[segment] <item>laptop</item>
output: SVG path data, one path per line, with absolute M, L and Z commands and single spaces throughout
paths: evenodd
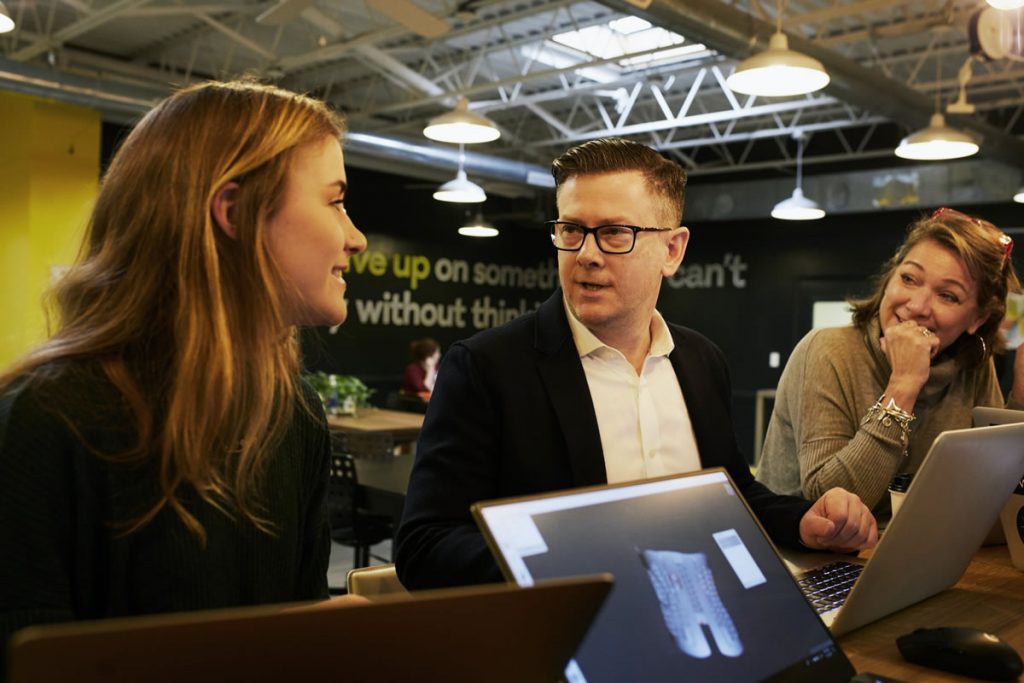
M 898 514 L 892 519 L 868 561 L 844 556 L 784 552 L 787 562 L 805 588 L 820 584 L 816 579 L 826 574 L 837 588 L 813 588 L 808 596 L 835 635 L 843 634 L 929 597 L 957 583 L 999 516 L 1001 509 L 1024 473 L 1024 423 L 946 431 L 937 437 L 909 487 Z
M 506 584 L 386 596 L 365 604 L 337 606 L 326 603 L 302 606 L 269 606 L 29 627 L 14 635 L 9 655 L 8 683 L 50 681 L 180 683 L 191 680 L 214 680 L 220 682 L 342 681 L 551 682 L 557 681 L 610 589 L 611 577 L 602 576 L 544 582 L 525 589 Z
M 567 683 L 700 680 L 747 681 L 848 681 L 855 671 L 807 601 L 727 473 L 719 468 L 685 475 L 481 503 L 471 509 L 506 577 L 523 587 L 544 579 L 607 571 L 615 576 L 615 587 L 565 672 Z
M 1024 410 L 1018 410 L 1002 408 L 988 407 L 975 407 L 972 411 L 972 424 L 976 427 L 1010 424 L 1020 422 L 1024 422 Z

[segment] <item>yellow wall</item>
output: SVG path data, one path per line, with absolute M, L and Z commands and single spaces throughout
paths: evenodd
M 54 275 L 73 262 L 97 191 L 99 177 L 101 120 L 99 112 L 81 107 L 0 91 L 0 369 L 46 336 L 46 324 L 41 300 Z

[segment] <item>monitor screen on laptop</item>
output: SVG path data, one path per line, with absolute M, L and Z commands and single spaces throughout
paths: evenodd
M 605 572 L 614 574 L 616 586 L 566 672 L 569 683 L 634 680 L 657 681 L 700 680 L 757 681 L 847 681 L 853 669 L 803 595 L 724 470 L 708 470 L 703 473 L 478 505 L 473 510 L 508 577 L 525 586 L 539 579 Z

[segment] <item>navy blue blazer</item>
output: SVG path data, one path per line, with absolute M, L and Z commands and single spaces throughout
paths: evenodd
M 397 537 L 397 571 L 405 587 L 415 589 L 500 581 L 504 579 L 469 511 L 470 505 L 478 501 L 607 483 L 600 432 L 585 376 L 566 316 L 559 289 L 539 309 L 452 346 L 444 356 L 419 439 L 402 521 Z M 774 541 L 784 545 L 797 545 L 799 521 L 811 504 L 800 498 L 776 495 L 753 478 L 735 440 L 730 410 L 731 388 L 723 352 L 703 336 L 682 326 L 668 325 L 676 346 L 670 355 L 689 412 L 703 467 L 724 466 Z

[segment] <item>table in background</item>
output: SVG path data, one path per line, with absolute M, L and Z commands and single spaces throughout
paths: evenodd
M 328 416 L 328 425 L 331 430 L 334 447 L 353 456 L 359 485 L 366 491 L 365 501 L 368 507 L 375 512 L 390 515 L 396 523 L 400 520 L 415 450 L 415 443 L 424 419 L 424 414 L 383 409 L 362 409 L 354 416 Z
M 1024 572 L 1015 568 L 1010 561 L 1008 550 L 1005 546 L 993 546 L 980 549 L 965 574 L 955 586 L 935 596 L 839 638 L 839 643 L 857 670 L 888 676 L 907 682 L 925 680 L 959 682 L 975 680 L 912 664 L 902 658 L 895 643 L 897 637 L 922 627 L 957 626 L 977 628 L 996 635 L 1024 654 Z

